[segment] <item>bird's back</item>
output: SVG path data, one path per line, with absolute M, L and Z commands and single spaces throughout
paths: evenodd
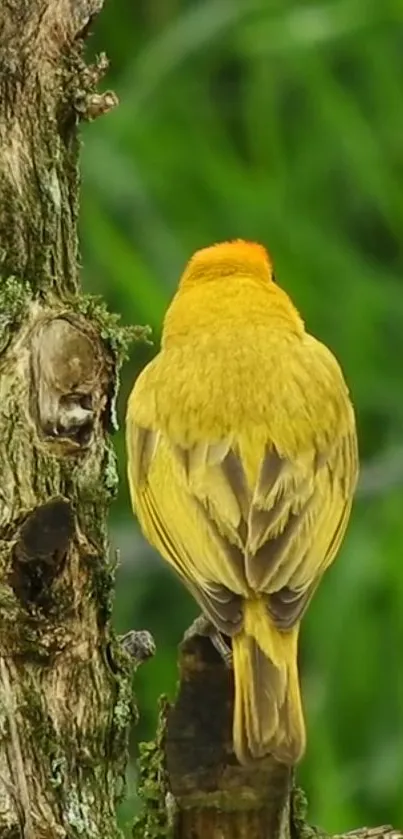
M 237 309 L 237 317 L 227 318 L 223 306 L 216 320 L 206 326 L 200 317 L 199 327 L 186 332 L 175 340 L 166 341 L 158 355 L 140 376 L 131 398 L 131 408 L 138 423 L 151 426 L 182 445 L 190 446 L 203 440 L 216 440 L 230 436 L 248 442 L 255 452 L 270 440 L 279 452 L 291 457 L 312 445 L 314 436 L 320 447 L 321 439 L 330 437 L 334 429 L 342 433 L 347 406 L 347 422 L 351 421 L 348 392 L 339 365 L 329 350 L 302 329 L 291 329 L 283 317 L 274 318 L 270 309 L 261 307 L 256 318 L 256 302 L 246 295 Z

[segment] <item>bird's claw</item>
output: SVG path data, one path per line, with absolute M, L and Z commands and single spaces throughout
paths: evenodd
M 232 651 L 225 641 L 222 635 L 205 615 L 201 614 L 194 621 L 191 625 L 185 632 L 182 641 L 182 643 L 190 640 L 196 636 L 208 637 L 227 667 L 231 669 L 233 665 Z

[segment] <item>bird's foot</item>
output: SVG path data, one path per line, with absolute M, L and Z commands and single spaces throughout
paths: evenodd
M 200 614 L 185 632 L 181 643 L 191 640 L 195 636 L 208 637 L 228 668 L 232 668 L 232 664 L 233 660 L 231 647 L 224 641 L 223 635 L 219 632 L 205 615 Z

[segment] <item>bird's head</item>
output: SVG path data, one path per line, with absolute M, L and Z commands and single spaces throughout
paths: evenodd
M 183 290 L 196 285 L 221 279 L 228 280 L 248 276 L 265 284 L 273 282 L 273 273 L 271 260 L 267 251 L 261 244 L 253 242 L 237 239 L 216 244 L 196 251 L 189 261 L 180 279 L 179 288 Z
M 213 333 L 220 329 L 234 328 L 236 324 L 242 329 L 246 324 L 273 323 L 273 319 L 281 320 L 292 330 L 300 332 L 303 328 L 302 320 L 287 294 L 274 281 L 272 262 L 266 249 L 260 244 L 243 240 L 234 240 L 213 245 L 195 252 L 187 264 L 180 280 L 178 288 L 164 319 L 163 344 L 196 333 Z

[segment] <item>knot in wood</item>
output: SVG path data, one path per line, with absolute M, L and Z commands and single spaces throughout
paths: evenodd
M 74 449 L 86 448 L 91 443 L 96 423 L 101 417 L 107 403 L 108 375 L 99 340 L 96 336 L 80 325 L 72 323 L 66 318 L 59 317 L 41 323 L 34 336 L 32 350 L 33 393 L 34 413 L 41 436 L 69 444 Z
M 14 591 L 23 602 L 40 603 L 46 601 L 50 587 L 55 579 L 62 571 L 70 542 L 74 534 L 75 526 L 74 514 L 70 503 L 66 498 L 54 498 L 32 510 L 25 518 L 20 526 L 18 537 L 13 553 L 13 562 L 10 582 Z

